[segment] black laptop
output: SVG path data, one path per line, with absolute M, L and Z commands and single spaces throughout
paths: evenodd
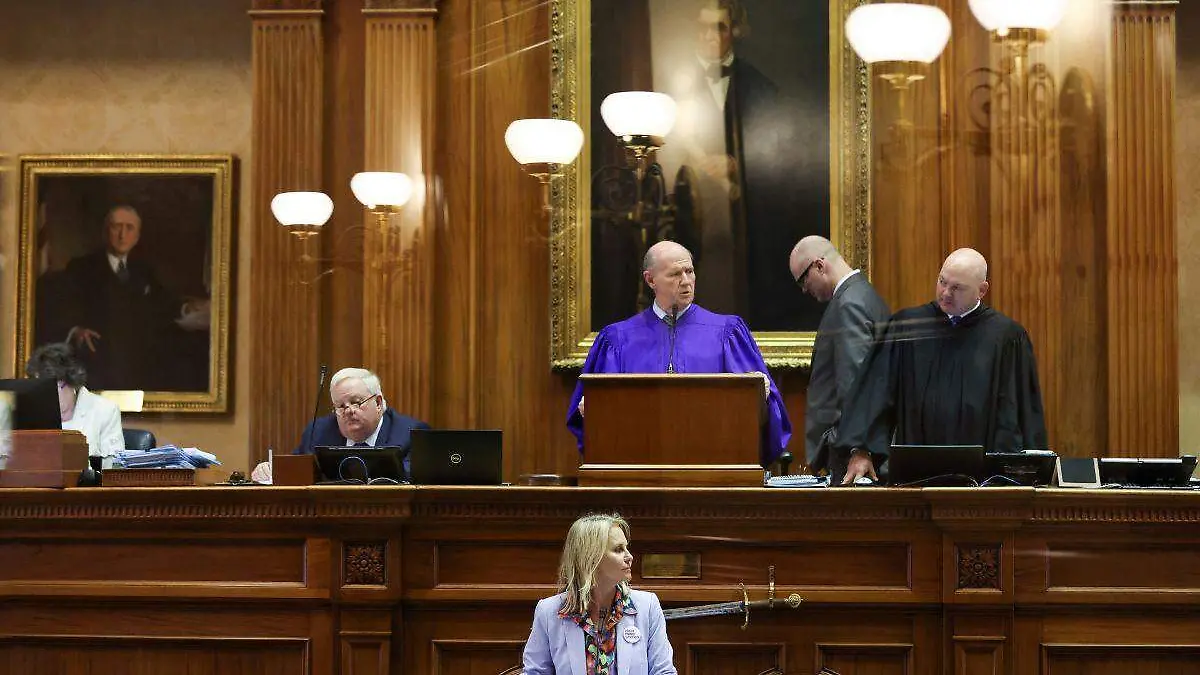
M 894 445 L 887 463 L 890 485 L 895 486 L 918 484 L 922 486 L 946 486 L 969 485 L 971 480 L 979 480 L 984 471 L 985 454 L 982 445 Z
M 416 429 L 412 432 L 410 459 L 411 483 L 422 485 L 499 485 L 502 481 L 502 432 L 498 430 L 470 430 Z

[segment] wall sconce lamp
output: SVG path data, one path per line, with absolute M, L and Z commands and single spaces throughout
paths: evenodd
M 391 230 L 388 217 L 399 212 L 412 196 L 413 188 L 412 180 L 405 173 L 389 172 L 362 172 L 354 175 L 350 182 L 351 189 L 358 201 L 375 216 L 380 238 L 380 248 L 385 254 L 376 260 L 377 265 L 391 258 Z M 271 210 L 278 222 L 303 243 L 301 262 L 307 264 L 314 263 L 317 259 L 310 254 L 308 240 L 322 231 L 324 225 L 332 215 L 334 205 L 332 199 L 322 192 L 281 192 L 271 200 Z
M 331 197 L 321 192 L 300 192 L 280 192 L 271 201 L 271 211 L 279 223 L 302 242 L 301 263 L 309 263 L 315 260 L 310 254 L 308 241 L 311 237 L 320 233 L 322 228 L 332 215 L 334 206 Z
M 561 175 L 561 169 L 575 160 L 583 147 L 584 135 L 578 124 L 571 120 L 536 118 L 515 120 L 505 129 L 505 142 L 511 154 L 527 173 L 537 179 L 542 186 L 543 210 L 550 210 L 549 184 L 552 177 Z
M 994 41 L 1005 46 L 1016 60 L 1018 65 L 1027 54 L 1030 45 L 1046 42 L 1050 33 L 1064 18 L 1069 0 L 970 0 L 969 5 L 972 12 L 981 25 L 992 35 Z
M 926 78 L 930 64 L 940 56 L 950 38 L 951 26 L 949 18 L 941 9 L 927 5 L 904 3 L 885 3 L 858 6 L 849 14 L 845 27 L 846 37 L 859 57 L 873 68 L 874 73 L 898 91 L 907 90 L 911 84 Z M 901 118 L 906 119 L 902 108 Z

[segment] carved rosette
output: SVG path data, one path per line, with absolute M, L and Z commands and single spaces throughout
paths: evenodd
M 1001 590 L 1000 573 L 1001 549 L 999 545 L 970 545 L 957 547 L 958 589 L 978 589 Z
M 369 542 L 367 543 L 347 543 L 344 548 L 343 572 L 344 586 L 386 586 L 386 542 Z

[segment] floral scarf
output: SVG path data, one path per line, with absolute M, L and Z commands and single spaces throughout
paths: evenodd
M 617 625 L 626 614 L 636 613 L 626 584 L 622 583 L 618 585 L 608 619 L 603 626 L 595 626 L 586 610 L 581 614 L 570 614 L 560 610 L 559 618 L 571 618 L 584 632 L 584 645 L 586 657 L 586 675 L 617 675 L 616 660 L 616 647 Z

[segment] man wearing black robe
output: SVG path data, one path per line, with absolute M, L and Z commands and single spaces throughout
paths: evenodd
M 902 310 L 892 317 L 856 393 L 839 424 L 832 452 L 849 454 L 847 476 L 851 481 L 885 461 L 892 443 L 919 445 L 982 445 L 986 451 L 1006 452 L 1045 448 L 1047 441 L 1041 396 L 1032 344 L 1022 325 L 981 302 L 988 289 L 986 260 L 976 250 L 959 248 L 946 259 L 938 278 L 935 302 Z

